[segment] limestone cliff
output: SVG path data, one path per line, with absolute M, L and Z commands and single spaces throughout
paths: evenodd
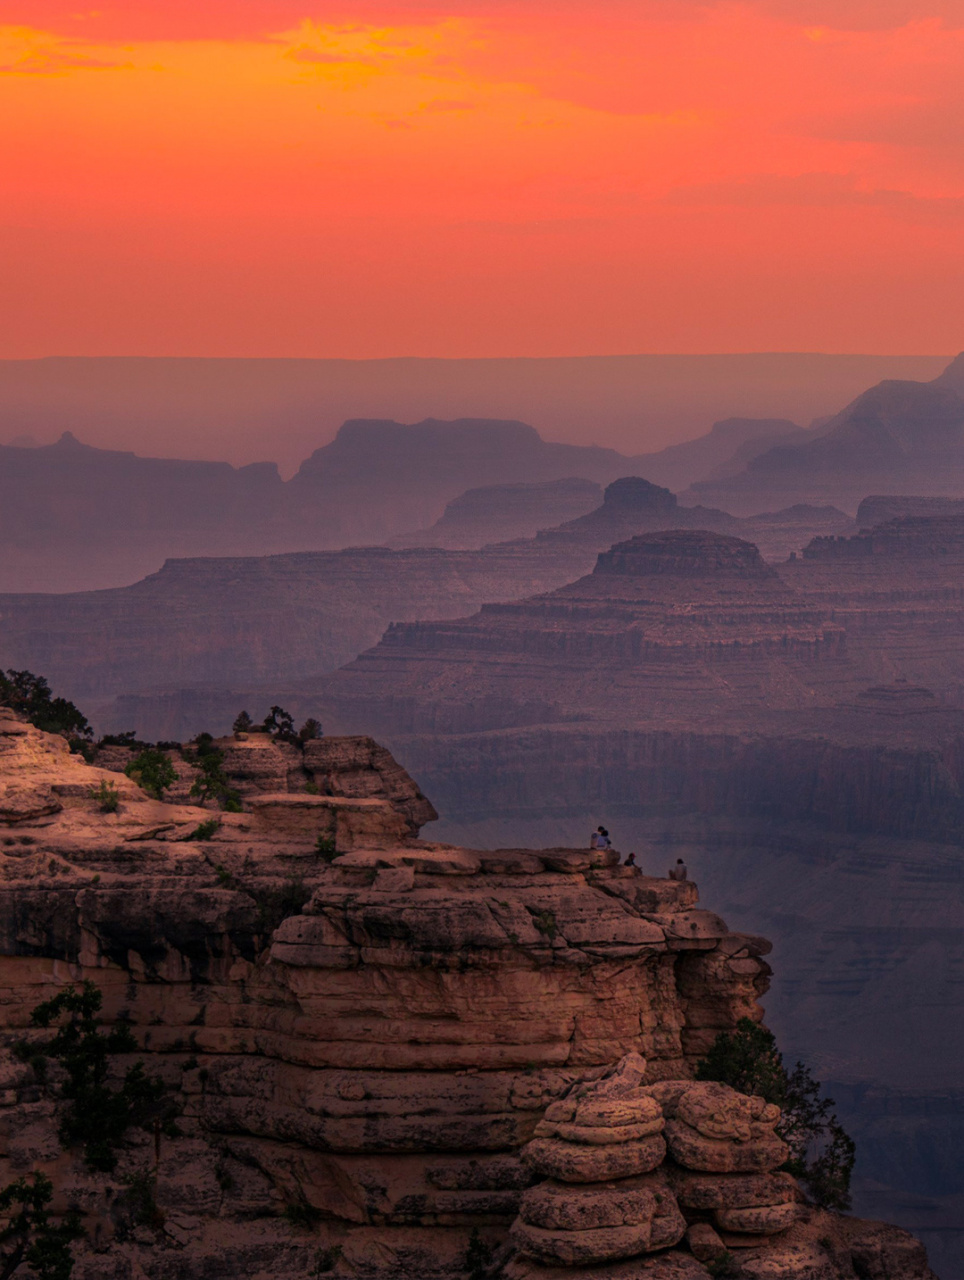
M 5 995 L 0 1181 L 38 1167 L 49 1171 L 58 1188 L 55 1211 L 77 1206 L 85 1216 L 89 1241 L 77 1247 L 79 1280 L 153 1278 L 361 1276 L 377 1280 L 453 1280 L 467 1273 L 471 1228 L 511 1276 L 532 1273 L 523 1248 L 515 1262 L 508 1230 L 539 1170 L 521 1149 L 558 1118 L 551 1106 L 574 1089 L 605 1079 L 627 1053 L 642 1063 L 636 1081 L 658 1091 L 660 1081 L 688 1082 L 696 1056 L 743 1015 L 758 1019 L 769 972 L 764 939 L 734 932 L 698 903 L 695 884 L 645 877 L 610 852 L 566 848 L 471 850 L 418 840 L 413 833 L 432 811 L 409 778 L 371 740 L 323 740 L 304 762 L 330 793 L 303 790 L 285 758 L 248 760 L 245 810 L 232 815 L 150 800 L 123 776 L 86 766 L 57 739 L 9 718 L 0 721 L 0 957 Z M 148 1071 L 162 1076 L 180 1107 L 179 1136 L 160 1138 L 156 1166 L 157 1214 L 139 1224 L 130 1211 L 130 1177 L 153 1176 L 155 1155 L 148 1135 L 131 1131 L 115 1175 L 93 1177 L 57 1140 L 54 1096 L 10 1048 L 30 1031 L 29 1010 L 65 984 L 92 978 L 105 994 L 105 1018 L 129 1018 Z M 929 1276 L 921 1246 L 897 1230 L 817 1212 L 794 1199 L 777 1236 L 755 1234 L 738 1241 L 751 1276 L 919 1280 Z M 657 1254 L 619 1264 L 623 1278 L 709 1274 L 675 1232 Z M 120 796 L 115 812 L 106 812 L 94 789 L 113 780 Z M 678 1114 L 705 1126 L 706 1107 Z M 274 750 L 240 742 L 238 754 Z

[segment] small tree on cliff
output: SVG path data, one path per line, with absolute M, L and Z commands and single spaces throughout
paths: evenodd
M 263 722 L 263 728 L 277 740 L 297 744 L 298 738 L 294 728 L 294 721 L 291 714 L 279 706 L 272 706 L 268 715 Z
M 0 669 L 0 704 L 8 707 L 22 715 L 37 728 L 45 732 L 59 734 L 67 739 L 73 751 L 82 753 L 91 746 L 93 732 L 86 718 L 73 703 L 61 697 L 54 697 L 46 679 L 25 670 L 8 669 L 5 673 Z
M 80 1224 L 80 1215 L 74 1210 L 65 1215 L 58 1226 L 49 1221 L 48 1206 L 53 1196 L 53 1182 L 38 1170 L 28 1177 L 22 1176 L 0 1190 L 0 1218 L 6 1221 L 0 1232 L 0 1280 L 10 1280 L 23 1264 L 37 1280 L 68 1280 L 74 1267 L 70 1244 L 85 1234 Z
M 57 1061 L 66 1075 L 59 1091 L 66 1104 L 58 1131 L 64 1147 L 82 1143 L 88 1167 L 107 1172 L 116 1166 L 114 1149 L 130 1125 L 146 1118 L 163 1093 L 162 1082 L 147 1078 L 141 1061 L 128 1068 L 117 1089 L 108 1084 L 112 1055 L 136 1051 L 137 1044 L 128 1024 L 121 1021 L 105 1035 L 97 1025 L 103 996 L 95 984 L 86 980 L 80 990 L 68 986 L 51 999 L 37 1006 L 31 1013 L 32 1024 L 43 1029 L 58 1023 L 56 1033 L 45 1045 L 20 1045 L 20 1055 L 30 1061 L 42 1079 L 46 1076 L 45 1062 L 47 1058 Z
M 249 713 L 245 709 L 238 714 L 233 723 L 232 730 L 233 734 L 249 733 L 255 725 Z
M 845 1210 L 851 1206 L 850 1183 L 855 1160 L 855 1145 L 833 1111 L 834 1099 L 820 1097 L 820 1085 L 801 1061 L 788 1072 L 771 1031 L 743 1017 L 733 1033 L 720 1033 L 706 1056 L 697 1064 L 696 1079 L 720 1081 L 746 1094 L 757 1095 L 781 1108 L 782 1115 L 777 1131 L 791 1151 L 784 1168 L 802 1182 L 816 1203 L 828 1209 Z
M 163 800 L 165 791 L 177 781 L 177 774 L 173 764 L 165 752 L 156 747 L 147 747 L 131 760 L 125 768 L 125 773 L 142 787 L 149 795 L 158 800 Z
M 185 759 L 198 767 L 198 773 L 191 787 L 190 796 L 201 804 L 213 799 L 224 811 L 239 812 L 242 806 L 240 793 L 232 787 L 223 767 L 225 754 L 215 743 L 211 734 L 201 733 L 184 753 Z
M 316 719 L 312 717 L 307 719 L 298 732 L 297 737 L 299 742 L 302 746 L 308 742 L 322 737 L 323 733 L 322 724 Z

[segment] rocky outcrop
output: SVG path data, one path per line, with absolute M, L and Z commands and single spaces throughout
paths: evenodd
M 604 1155 L 591 1176 L 638 1178 L 663 1159 L 664 1145 L 718 1144 L 721 1115 L 739 1142 L 768 1116 L 719 1106 L 700 1085 L 692 1102 L 686 1088 L 692 1065 L 720 1030 L 760 1013 L 757 1001 L 768 980 L 765 941 L 733 932 L 697 904 L 694 884 L 643 877 L 610 850 L 472 850 L 418 840 L 398 827 L 400 778 L 372 745 L 319 743 L 315 764 L 335 780 L 382 773 L 383 792 L 359 797 L 249 794 L 243 813 L 213 815 L 207 810 L 153 801 L 121 778 L 117 811 L 105 813 L 94 789 L 105 776 L 69 754 L 64 743 L 8 718 L 0 724 L 2 779 L 57 796 L 59 808 L 8 812 L 0 824 L 0 959 L 6 1044 L 30 1035 L 29 1010 L 68 983 L 91 977 L 104 993 L 105 1019 L 129 1018 L 148 1072 L 161 1074 L 181 1110 L 177 1136 L 161 1138 L 155 1175 L 159 1212 L 138 1223 L 126 1185 L 154 1168 L 153 1139 L 132 1130 L 114 1174 L 91 1177 L 76 1154 L 63 1155 L 56 1134 L 56 1101 L 20 1059 L 4 1057 L 0 1179 L 47 1168 L 58 1185 L 57 1213 L 71 1205 L 84 1213 L 89 1242 L 78 1247 L 77 1277 L 131 1280 L 141 1273 L 192 1280 L 217 1274 L 360 1275 L 376 1280 L 454 1280 L 464 1274 L 472 1227 L 493 1251 L 503 1246 L 526 1194 L 524 1216 L 552 1214 L 548 1193 L 527 1192 L 535 1176 L 522 1148 L 548 1142 Z M 631 1219 L 652 1205 L 648 1240 L 679 1240 L 681 1221 L 646 1194 L 617 1197 Z M 608 1072 L 629 1053 L 634 1075 L 629 1142 L 608 1141 L 625 1118 Z M 316 839 L 335 812 L 335 855 Z M 886 1234 L 863 1223 L 871 1248 L 884 1249 Z M 684 1081 L 671 1121 L 665 1103 L 677 1088 L 664 1080 Z M 916 1276 L 909 1243 L 897 1278 Z M 757 1207 L 742 1191 L 720 1209 Z M 828 1274 L 850 1277 L 850 1253 Z M 577 1094 L 602 1079 L 599 1095 Z M 622 1147 L 622 1166 L 604 1153 Z
M 555 1266 L 583 1268 L 659 1252 L 679 1244 L 686 1233 L 693 1255 L 708 1263 L 719 1262 L 728 1247 L 757 1247 L 792 1227 L 800 1215 L 797 1205 L 805 1199 L 790 1175 L 777 1172 L 789 1150 L 774 1132 L 781 1112 L 760 1098 L 745 1096 L 725 1085 L 681 1079 L 646 1085 L 647 1063 L 637 1054 L 629 1054 L 598 1083 L 577 1085 L 550 1107 L 521 1156 L 525 1165 L 545 1179 L 523 1193 L 511 1237 L 521 1261 L 511 1267 L 510 1274 L 534 1277 Z

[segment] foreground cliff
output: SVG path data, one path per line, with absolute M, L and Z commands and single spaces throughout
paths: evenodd
M 763 1133 L 764 1158 L 752 1145 L 774 1117 L 740 1095 L 712 1103 L 690 1084 L 694 1063 L 718 1034 L 746 1016 L 756 1019 L 769 974 L 765 940 L 736 932 L 698 905 L 695 885 L 641 876 L 610 852 L 573 849 L 474 851 L 418 840 L 414 832 L 433 812 L 409 777 L 370 739 L 324 739 L 294 767 L 268 743 L 252 743 L 244 812 L 225 814 L 150 799 L 122 774 L 86 766 L 57 739 L 8 717 L 0 720 L 0 954 L 5 995 L 0 1182 L 42 1168 L 55 1182 L 54 1211 L 81 1210 L 88 1239 L 75 1247 L 81 1279 L 339 1276 L 424 1280 L 487 1275 L 566 1277 L 703 1277 L 714 1263 L 701 1222 L 736 1252 L 747 1276 L 912 1278 L 929 1276 L 921 1246 L 896 1229 L 816 1211 L 788 1182 L 728 1183 L 729 1169 L 767 1173 L 782 1157 Z M 55 1092 L 13 1048 L 38 1038 L 28 1015 L 38 1003 L 80 979 L 93 979 L 104 994 L 105 1018 L 129 1018 L 148 1072 L 162 1078 L 180 1113 L 174 1137 L 130 1131 L 113 1174 L 93 1174 L 58 1142 Z M 663 1192 L 633 1192 L 633 1230 L 602 1250 L 619 1263 L 600 1272 L 570 1205 L 609 1202 L 607 1191 L 554 1193 L 544 1182 L 554 1143 L 576 1143 L 582 1183 L 642 1174 L 662 1180 Z M 618 1107 L 587 1140 L 576 1104 L 590 1086 L 604 1099 L 626 1084 L 648 1134 L 611 1128 L 627 1121 Z M 531 1246 L 547 1214 L 584 1249 L 567 1267 L 547 1266 L 545 1248 Z M 722 1143 L 731 1164 L 704 1164 Z M 616 1146 L 616 1163 L 585 1158 Z M 105 812 L 104 793 L 117 791 L 116 811 Z M 148 1186 L 156 1207 L 131 1191 Z

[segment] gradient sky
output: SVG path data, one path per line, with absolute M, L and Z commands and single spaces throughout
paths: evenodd
M 683 0 L 456 0 L 436 5 L 370 0 L 317 4 L 270 0 L 134 0 L 89 10 L 58 0 L 0 0 L 0 357 L 87 354 L 458 356 L 774 350 L 934 352 L 964 347 L 964 0 L 769 0 L 704 4 Z

